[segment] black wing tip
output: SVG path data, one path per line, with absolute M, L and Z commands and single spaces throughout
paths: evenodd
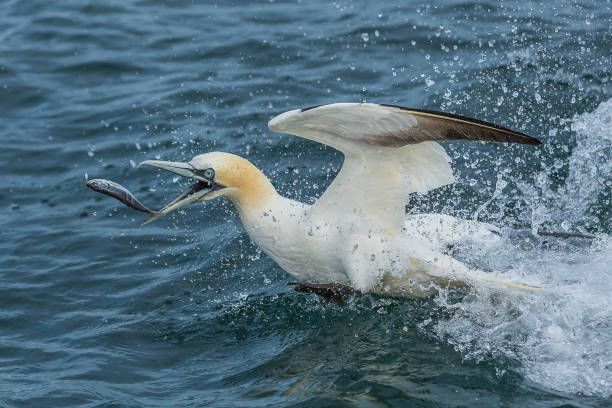
M 451 119 L 456 119 L 469 122 L 479 125 L 483 125 L 506 133 L 515 137 L 508 141 L 508 143 L 516 143 L 530 145 L 540 145 L 543 143 L 538 139 L 523 133 L 501 126 L 488 122 L 473 118 L 451 113 L 426 109 L 411 108 L 392 104 L 377 104 L 381 106 L 394 108 L 410 112 L 410 111 L 420 113 L 430 114 L 448 118 Z
M 529 139 L 523 144 L 534 145 L 542 145 L 542 143 L 539 139 L 532 137 L 528 136 Z
M 313 106 L 312 106 L 304 108 L 301 109 L 300 112 L 301 113 L 305 112 L 309 110 L 317 108 L 322 106 L 324 105 L 315 105 Z

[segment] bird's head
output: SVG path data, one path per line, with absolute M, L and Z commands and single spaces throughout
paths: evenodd
M 254 207 L 271 194 L 275 192 L 274 187 L 263 173 L 247 160 L 234 154 L 219 152 L 212 152 L 196 156 L 188 163 L 154 160 L 148 160 L 141 162 L 138 166 L 150 166 L 169 171 L 184 177 L 192 179 L 194 183 L 185 191 L 161 209 L 157 215 L 146 221 L 143 225 L 148 223 L 170 212 L 197 201 L 204 202 L 220 196 L 226 196 L 240 209 L 246 207 Z

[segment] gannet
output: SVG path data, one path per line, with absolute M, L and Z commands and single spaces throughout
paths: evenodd
M 429 295 L 439 283 L 456 285 L 487 284 L 528 290 L 534 288 L 497 279 L 492 273 L 469 267 L 448 254 L 447 247 L 467 237 L 495 241 L 498 231 L 493 225 L 440 214 L 419 214 L 407 217 L 405 211 L 410 193 L 422 193 L 454 182 L 449 156 L 438 142 L 467 140 L 538 145 L 540 141 L 522 133 L 482 121 L 453 114 L 375 103 L 337 103 L 288 111 L 271 119 L 267 125 L 272 131 L 291 134 L 325 144 L 344 153 L 344 162 L 334 181 L 314 204 L 310 205 L 281 196 L 263 173 L 246 159 L 231 153 L 213 152 L 197 155 L 189 163 L 155 160 L 145 160 L 138 166 L 152 166 L 194 180 L 195 184 L 163 208 L 146 223 L 193 202 L 203 202 L 223 196 L 232 202 L 250 239 L 290 275 L 298 280 L 296 290 L 316 293 L 340 302 L 339 294 L 370 292 L 414 297 Z

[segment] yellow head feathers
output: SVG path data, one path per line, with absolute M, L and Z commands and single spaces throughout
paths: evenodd
M 199 170 L 214 169 L 214 181 L 226 187 L 220 193 L 233 201 L 235 205 L 240 207 L 251 206 L 255 206 L 267 198 L 273 196 L 276 191 L 266 176 L 260 170 L 247 160 L 239 156 L 233 154 L 221 152 L 211 152 L 196 156 L 191 160 L 190 164 Z

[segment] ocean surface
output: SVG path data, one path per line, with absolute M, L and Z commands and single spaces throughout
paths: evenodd
M 0 9 L 0 407 L 282 407 L 611 407 L 612 403 L 612 6 L 610 1 L 445 1 L 433 2 L 349 1 L 80 1 L 3 0 Z M 506 273 L 509 279 L 548 288 L 547 296 L 504 296 L 476 288 L 415 300 L 366 295 L 339 308 L 311 295 L 292 292 L 285 284 L 291 278 L 250 242 L 230 204 L 222 200 L 193 205 L 145 227 L 138 226 L 147 217 L 85 187 L 83 174 L 117 181 L 131 190 L 147 205 L 158 209 L 186 186 L 166 172 L 136 167 L 144 159 L 188 160 L 198 153 L 221 150 L 245 156 L 265 172 L 283 195 L 313 203 L 341 167 L 342 155 L 327 147 L 267 130 L 268 119 L 287 110 L 340 101 L 386 103 L 458 113 L 519 130 L 543 140 L 542 147 L 446 142 L 458 183 L 410 199 L 409 213 L 434 211 L 493 223 L 504 230 L 503 243 L 493 251 L 468 245 L 456 251 L 463 260 Z M 594 240 L 539 238 L 531 233 L 539 228 L 594 234 Z

